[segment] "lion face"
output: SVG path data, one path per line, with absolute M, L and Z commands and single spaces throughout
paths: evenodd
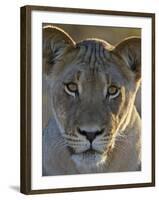
M 51 83 L 50 91 L 53 111 L 62 136 L 70 153 L 71 158 L 77 166 L 90 168 L 91 170 L 97 166 L 101 165 L 109 152 L 114 148 L 115 142 L 125 127 L 129 118 L 134 102 L 137 90 L 139 86 L 139 68 L 131 70 L 131 66 L 139 66 L 136 54 L 134 60 L 127 57 L 125 53 L 123 57 L 119 52 L 118 49 L 124 53 L 124 46 L 121 50 L 121 44 L 116 48 L 110 47 L 106 42 L 98 40 L 86 40 L 76 44 L 68 40 L 68 36 L 64 33 L 54 28 L 51 28 L 53 32 L 47 41 L 47 51 L 50 47 L 49 57 L 46 55 L 48 71 L 49 79 Z M 59 42 L 58 37 L 64 38 L 63 43 Z M 52 43 L 52 47 L 48 46 L 48 42 Z M 136 44 L 136 39 L 133 43 Z M 50 32 L 50 27 L 48 29 Z

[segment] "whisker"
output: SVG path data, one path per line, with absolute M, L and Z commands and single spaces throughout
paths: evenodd
M 97 142 L 94 144 L 99 145 L 107 145 L 108 143 L 109 142 L 105 143 L 107 142 L 102 143 L 104 142 Z
M 59 146 L 57 147 L 62 146 L 67 146 L 67 143 L 64 141 L 59 141 L 55 143 L 54 147 L 56 147 Z
M 64 138 L 68 141 L 77 142 L 82 142 L 84 141 L 79 139 L 75 140 L 70 138 Z
M 115 141 L 124 141 L 128 138 L 121 138 L 123 137 L 119 138 L 121 137 L 117 138 L 116 137 Z
M 117 136 L 126 137 L 128 136 L 124 134 L 125 133 L 119 132 L 118 132 Z
M 73 143 L 67 142 L 68 145 L 74 145 L 81 146 L 86 145 L 88 144 L 80 143 Z
M 84 145 L 80 146 L 82 145 L 70 144 L 72 145 L 67 145 L 70 147 L 74 149 L 74 148 L 78 148 L 81 147 L 82 148 L 86 146 Z
M 64 133 L 62 136 L 67 139 L 73 140 L 77 141 L 80 140 L 80 139 L 76 137 L 71 135 L 72 136 L 68 135 L 64 135 Z
M 87 143 L 82 142 L 78 143 L 80 142 L 76 143 L 68 141 L 67 141 L 67 144 L 71 144 L 75 145 L 73 144 L 81 145 L 85 145 Z

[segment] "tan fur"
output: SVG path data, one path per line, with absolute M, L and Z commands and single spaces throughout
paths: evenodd
M 51 105 L 53 111 L 53 115 L 50 119 L 48 125 L 43 132 L 43 175 L 56 175 L 86 173 L 109 172 L 136 171 L 140 169 L 140 148 L 140 134 L 141 130 L 140 123 L 140 117 L 135 107 L 135 103 L 136 95 L 140 86 L 141 66 L 140 38 L 130 38 L 123 41 L 115 47 L 102 40 L 94 39 L 87 39 L 76 44 L 70 36 L 62 30 L 55 27 L 44 27 L 43 34 L 43 61 L 44 71 L 47 76 Z M 116 96 L 108 95 L 109 86 L 114 86 L 119 89 Z M 72 92 L 67 89 L 68 83 L 74 83 L 77 87 L 77 93 Z

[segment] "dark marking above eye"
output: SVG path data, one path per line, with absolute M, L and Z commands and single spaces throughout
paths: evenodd
M 78 71 L 76 74 L 76 78 L 78 82 L 79 80 L 81 75 L 81 71 Z

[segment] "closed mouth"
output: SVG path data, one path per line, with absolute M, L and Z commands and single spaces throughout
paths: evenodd
M 82 154 L 87 156 L 91 156 L 96 154 L 100 154 L 102 153 L 94 149 L 90 148 L 88 149 L 87 150 L 80 153 L 75 153 L 78 154 Z
M 91 148 L 87 150 L 82 153 L 89 154 L 94 154 L 96 151 Z
M 74 162 L 75 162 L 77 166 L 80 166 L 87 167 L 87 169 L 90 168 L 95 167 L 95 169 L 100 162 L 101 162 L 102 158 L 102 153 L 97 151 L 93 149 L 90 149 L 89 147 L 89 149 L 79 153 L 75 153 L 75 151 L 72 155 L 72 158 Z
M 96 154 L 100 154 L 104 153 L 98 150 L 93 148 L 91 144 L 90 147 L 87 149 L 80 152 L 76 152 L 75 149 L 69 146 L 67 146 L 68 149 L 71 154 L 74 154 L 78 155 L 83 154 L 84 155 L 91 156 Z

